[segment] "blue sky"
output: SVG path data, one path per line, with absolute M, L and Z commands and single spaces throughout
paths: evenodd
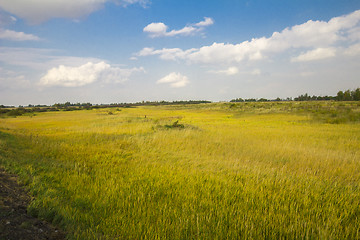
M 360 86 L 360 0 L 291 0 L 236 0 L 183 1 L 165 0 L 35 0 L 0 0 L 0 105 L 52 104 L 65 101 L 76 102 L 107 103 L 164 100 L 198 100 L 227 101 L 234 98 L 258 98 L 295 97 L 304 93 L 319 95 L 335 95 L 338 90 L 354 89 Z

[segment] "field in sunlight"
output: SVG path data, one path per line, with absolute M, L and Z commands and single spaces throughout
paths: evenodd
M 48 220 L 63 227 L 68 233 L 70 239 L 279 239 L 360 239 L 360 104 L 355 102 L 344 103 L 338 102 L 271 102 L 267 103 L 215 103 L 211 104 L 146 107 L 49 112 L 12 118 L 0 118 L 0 165 L 11 172 L 17 173 L 28 186 L 34 199 L 28 210 L 31 214 Z

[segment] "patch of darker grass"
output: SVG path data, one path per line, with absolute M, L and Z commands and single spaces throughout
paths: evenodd
M 185 127 L 184 124 L 179 124 L 179 121 L 178 120 L 174 122 L 170 125 L 167 124 L 163 126 L 166 128 L 171 129 L 183 129 Z

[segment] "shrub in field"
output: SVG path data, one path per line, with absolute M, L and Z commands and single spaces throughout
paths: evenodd
M 12 110 L 6 109 L 1 109 L 0 107 L 0 115 L 3 114 L 5 114 L 9 112 L 10 111 Z
M 177 123 L 180 122 L 178 120 L 174 122 L 170 125 L 166 125 L 163 127 L 170 129 L 176 128 L 180 128 L 180 129 L 184 128 L 184 125 L 182 124 Z
M 8 114 L 6 115 L 14 117 L 23 115 L 26 111 L 24 108 L 17 108 L 12 110 L 6 113 Z

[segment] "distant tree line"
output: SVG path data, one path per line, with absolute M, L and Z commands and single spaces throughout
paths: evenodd
M 314 96 L 316 95 L 311 96 L 306 93 L 304 94 L 294 98 L 294 101 L 321 101 L 326 100 L 324 101 L 329 100 L 337 100 L 336 96 Z
M 337 94 L 337 100 L 340 101 L 360 101 L 360 88 L 358 88 L 352 91 L 348 90 L 344 91 L 339 91 Z
M 293 99 L 296 101 L 306 101 L 325 100 L 345 101 L 360 101 L 360 88 L 358 88 L 354 90 L 339 91 L 337 94 L 337 96 L 311 96 L 307 94 L 301 95 L 296 98 Z
M 73 106 L 82 107 L 87 108 L 85 107 L 90 107 L 93 105 L 90 103 L 74 103 L 67 102 L 63 103 L 57 103 L 53 105 L 53 107 L 60 108 L 65 108 Z
M 57 103 L 53 105 L 53 107 L 66 109 L 65 108 L 77 107 L 84 108 L 96 108 L 127 107 L 139 106 L 150 105 L 155 106 L 162 105 L 166 105 L 187 104 L 194 104 L 207 103 L 211 103 L 211 101 L 199 100 L 190 100 L 188 101 L 145 101 L 133 103 L 119 103 L 101 104 L 81 103 L 72 103 L 68 102 L 64 103 Z
M 290 98 L 282 99 L 278 97 L 279 98 L 274 99 L 270 99 L 262 98 L 258 99 L 252 98 L 246 99 L 238 98 L 230 100 L 230 102 L 261 102 L 278 101 L 292 101 L 292 98 Z
M 139 106 L 149 105 L 153 106 L 166 105 L 179 105 L 194 104 L 207 103 L 211 103 L 211 101 L 199 100 L 191 100 L 187 101 L 171 101 L 173 102 L 167 101 L 145 101 L 133 103 L 121 103 L 99 104 L 94 105 L 90 103 L 72 103 L 68 102 L 62 103 L 57 103 L 51 106 L 43 105 L 34 105 L 30 104 L 26 107 L 22 106 L 17 107 L 0 105 L 0 115 L 12 116 L 13 117 L 20 116 L 27 113 L 29 114 L 33 114 L 37 112 L 63 111 L 86 110 L 96 109 L 103 108 L 129 108 Z
M 325 101 L 329 100 L 338 101 L 360 101 L 360 88 L 358 88 L 354 90 L 339 91 L 336 96 L 314 96 L 316 95 L 311 96 L 306 93 L 297 97 L 293 98 L 295 99 L 289 98 L 283 99 L 279 98 L 273 99 L 271 100 L 263 98 L 257 99 L 252 98 L 246 99 L 238 98 L 230 100 L 230 102 L 257 102 L 278 101 L 293 101 L 291 100 L 298 101 Z
M 203 100 L 190 100 L 186 101 L 184 100 L 182 101 L 144 101 L 135 103 L 134 105 L 150 105 L 154 106 L 161 105 L 179 105 L 196 104 L 207 103 L 211 103 L 211 101 Z
M 196 104 L 207 103 L 211 103 L 211 101 L 203 100 L 191 100 L 187 101 L 144 101 L 133 103 L 119 103 L 101 104 L 81 103 L 73 103 L 69 102 L 61 103 L 56 103 L 50 106 L 46 105 L 34 105 L 30 104 L 26 107 L 22 106 L 17 107 L 11 106 L 0 105 L 0 114 L 5 114 L 9 116 L 17 116 L 22 115 L 25 113 L 30 113 L 52 111 L 69 111 L 87 109 L 87 110 L 101 108 L 128 108 L 132 107 L 141 106 L 178 105 Z M 336 96 L 311 96 L 306 93 L 294 98 L 295 99 L 289 98 L 283 99 L 279 98 L 273 99 L 259 98 L 261 99 L 250 98 L 246 99 L 238 98 L 230 100 L 230 102 L 257 102 L 280 101 L 317 101 L 321 100 L 346 101 L 360 101 L 360 88 L 353 90 L 339 91 Z

